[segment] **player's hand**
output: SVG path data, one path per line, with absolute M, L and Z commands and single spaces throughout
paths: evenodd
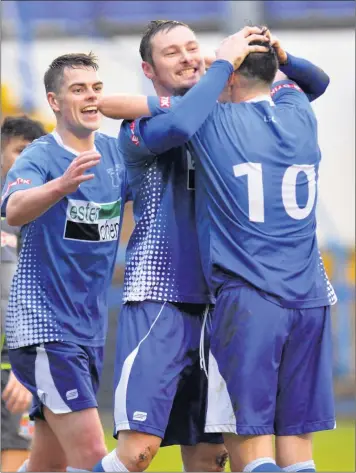
M 258 27 L 252 27 L 249 26 L 245 27 L 237 33 L 224 39 L 216 52 L 216 59 L 223 59 L 228 61 L 234 66 L 234 70 L 238 69 L 242 62 L 243 62 L 247 55 L 253 52 L 268 52 L 269 38 L 264 34 L 262 29 Z M 251 45 L 251 43 L 255 41 L 264 42 L 268 43 L 266 47 L 259 45 Z
M 264 35 L 269 39 L 271 46 L 275 49 L 278 60 L 280 65 L 281 65 L 287 62 L 288 57 L 286 52 L 282 47 L 280 43 L 280 41 L 276 36 L 272 35 L 269 29 L 265 28 L 264 31 Z
M 2 394 L 2 399 L 5 401 L 7 409 L 13 414 L 17 414 L 25 412 L 29 409 L 32 401 L 32 394 L 19 382 L 11 370 L 8 382 Z
M 69 194 L 77 190 L 81 183 L 93 179 L 95 175 L 91 173 L 92 174 L 85 174 L 85 172 L 95 166 L 100 162 L 101 156 L 95 151 L 86 151 L 79 154 L 71 163 L 67 169 L 62 176 L 58 179 L 60 192 L 65 195 Z
M 210 55 L 208 56 L 204 56 L 205 70 L 208 70 L 216 59 L 217 59 L 215 55 Z

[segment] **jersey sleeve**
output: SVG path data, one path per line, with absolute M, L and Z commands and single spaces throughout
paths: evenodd
M 14 164 L 8 173 L 6 179 L 2 192 L 1 203 L 1 215 L 5 215 L 6 211 L 6 207 L 9 197 L 15 192 L 21 190 L 25 190 L 43 185 L 48 179 L 48 161 L 42 147 L 44 146 L 40 144 L 31 146 L 24 151 L 15 162 Z
M 141 132 L 141 128 L 150 117 L 142 117 L 132 121 L 123 121 L 120 130 L 118 144 L 119 142 L 119 148 L 124 158 L 125 165 L 129 167 L 132 166 L 136 166 L 151 160 L 155 156 L 147 146 Z
M 283 104 L 303 107 L 307 109 L 312 110 L 307 95 L 303 91 L 294 81 L 290 80 L 285 80 L 274 83 L 271 88 L 271 96 L 273 100 L 276 105 L 283 105 Z
M 147 98 L 148 102 L 149 110 L 150 108 L 151 116 L 153 117 L 162 113 L 167 113 L 170 109 L 173 106 L 179 103 L 182 99 L 182 97 L 171 97 L 148 96 Z

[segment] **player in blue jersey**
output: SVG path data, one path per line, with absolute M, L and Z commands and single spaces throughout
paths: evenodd
M 186 149 L 175 146 L 174 135 L 170 139 L 167 153 L 156 155 L 146 146 L 140 132 L 145 123 L 144 119 L 130 123 L 126 122 L 120 130 L 119 143 L 124 157 L 133 194 L 136 225 L 128 245 L 125 274 L 124 305 L 119 318 L 116 362 L 117 366 L 115 398 L 115 433 L 118 437 L 118 447 L 94 467 L 94 471 L 144 471 L 161 445 L 181 444 L 185 471 L 223 471 L 227 456 L 220 434 L 204 434 L 206 380 L 199 366 L 199 347 L 203 315 L 207 312 L 212 301 L 201 268 L 195 222 L 193 167 Z M 140 49 L 145 75 L 152 80 L 158 94 L 182 94 L 197 83 L 204 71 L 204 64 L 195 35 L 185 24 L 171 21 L 163 22 L 152 22 L 142 40 Z M 230 38 L 219 50 L 219 54 L 231 61 L 253 50 L 265 50 L 260 47 L 250 47 L 247 42 L 244 52 L 236 49 L 234 40 Z M 225 70 L 216 72 L 217 86 L 207 101 L 212 106 L 218 97 L 229 75 L 229 68 L 225 63 Z M 251 34 L 249 41 L 261 37 L 254 34 L 260 29 L 246 29 L 246 35 Z M 173 134 L 175 125 L 172 121 Z
M 213 321 L 211 348 L 209 360 L 209 395 L 206 432 L 223 432 L 230 456 L 233 471 L 282 471 L 275 463 L 271 435 L 276 434 L 277 463 L 288 471 L 313 471 L 311 432 L 319 430 L 332 429 L 335 423 L 332 388 L 330 306 L 337 299 L 324 271 L 317 246 L 315 215 L 317 177 L 320 153 L 317 141 L 316 120 L 309 103 L 323 92 L 328 84 L 328 76 L 311 64 L 287 54 L 274 39 L 275 48 L 264 54 L 250 55 L 230 77 L 227 89 L 233 103 L 211 105 L 210 115 L 198 131 L 213 85 L 213 75 L 208 75 L 182 99 L 166 99 L 149 98 L 150 110 L 142 108 L 140 113 L 164 113 L 152 119 L 147 119 L 138 136 L 155 153 L 164 152 L 168 146 L 168 139 L 171 135 L 177 144 L 188 138 L 197 164 L 197 224 L 204 271 L 217 300 Z M 296 78 L 307 94 L 294 82 L 286 79 L 270 88 L 278 66 L 275 49 L 282 64 L 279 68 L 291 77 Z M 218 60 L 212 67 L 222 70 L 224 64 Z
M 54 471 L 69 466 L 78 469 L 89 468 L 106 453 L 103 431 L 98 415 L 96 396 L 101 375 L 108 316 L 107 294 L 116 258 L 124 204 L 127 196 L 127 181 L 122 158 L 117 147 L 117 140 L 96 132 L 102 120 L 97 106 L 103 85 L 98 75 L 98 66 L 94 56 L 83 54 L 68 54 L 55 59 L 47 70 L 44 80 L 48 101 L 58 121 L 55 131 L 37 140 L 26 148 L 8 174 L 2 197 L 2 209 L 11 225 L 23 226 L 23 243 L 18 266 L 11 289 L 6 324 L 6 333 L 11 364 L 15 375 L 33 394 L 34 402 L 31 414 L 36 423 L 33 447 L 28 469 L 32 471 Z

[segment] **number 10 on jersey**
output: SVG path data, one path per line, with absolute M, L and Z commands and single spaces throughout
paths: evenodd
M 316 174 L 314 165 L 292 165 L 286 169 L 281 184 L 281 191 L 284 207 L 288 215 L 292 218 L 297 220 L 301 220 L 307 217 L 312 211 L 316 197 Z M 255 222 L 265 222 L 263 178 L 263 169 L 261 163 L 244 163 L 233 166 L 234 177 L 239 177 L 247 175 L 247 185 L 249 212 L 249 220 Z M 299 173 L 305 173 L 308 181 L 308 197 L 307 204 L 303 207 L 299 207 L 296 194 L 297 178 Z

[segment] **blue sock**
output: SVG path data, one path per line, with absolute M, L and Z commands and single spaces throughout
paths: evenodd
M 253 472 L 274 472 L 283 471 L 282 469 L 277 466 L 274 459 L 269 457 L 265 457 L 263 458 L 259 458 L 251 462 L 247 465 L 245 467 L 243 471 L 252 473 Z
M 283 471 L 292 473 L 303 472 L 316 472 L 315 464 L 313 460 L 309 460 L 311 461 L 300 462 L 289 466 L 283 469 Z
M 99 461 L 92 469 L 93 472 L 103 472 L 105 471 L 102 464 L 102 461 Z

